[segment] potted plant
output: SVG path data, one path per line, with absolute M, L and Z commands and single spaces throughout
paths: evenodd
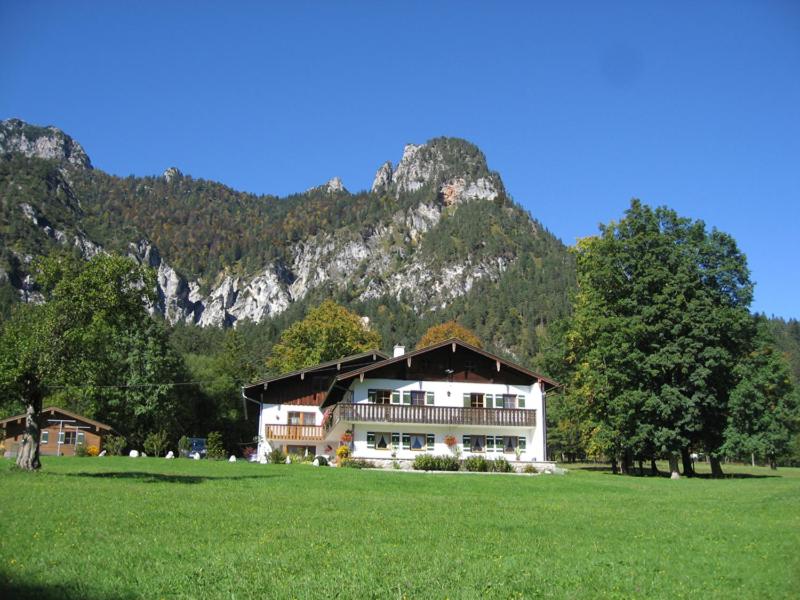
M 449 447 L 447 448 L 453 449 L 457 444 L 457 439 L 454 435 L 450 434 L 449 434 L 444 437 L 444 443 Z
M 352 433 L 349 429 L 341 435 L 340 440 L 343 444 L 348 444 L 352 442 L 353 436 L 352 438 Z

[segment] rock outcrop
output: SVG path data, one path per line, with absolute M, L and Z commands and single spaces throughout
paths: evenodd
M 81 145 L 56 127 L 42 127 L 34 126 L 17 119 L 0 120 L 0 153 L 18 152 L 26 156 L 59 161 L 69 165 L 81 168 L 91 168 L 91 161 Z

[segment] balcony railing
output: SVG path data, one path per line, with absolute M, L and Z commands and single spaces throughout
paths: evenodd
M 266 438 L 269 440 L 320 440 L 324 439 L 324 434 L 322 426 L 296 425 L 268 425 L 266 428 Z
M 413 405 L 391 405 L 356 403 L 357 404 L 341 403 L 336 406 L 327 422 L 327 429 L 333 428 L 338 421 L 357 422 L 461 425 L 476 425 L 522 427 L 532 427 L 536 425 L 535 411 L 530 409 L 509 409 L 471 408 Z

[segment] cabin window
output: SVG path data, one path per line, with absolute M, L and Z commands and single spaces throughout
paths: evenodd
M 410 435 L 410 434 L 403 433 L 402 436 L 402 449 L 409 449 L 411 444 Z
M 416 451 L 426 450 L 428 443 L 427 438 L 427 434 L 421 434 L 413 433 L 409 434 L 410 442 L 410 449 Z
M 76 441 L 76 432 L 74 431 L 67 431 L 62 433 L 64 433 L 64 441 L 63 443 L 67 445 L 74 445 Z
M 486 452 L 494 452 L 496 448 L 495 443 L 495 436 L 486 436 L 486 442 L 485 449 L 486 447 Z
M 57 443 L 59 444 L 63 444 L 65 441 L 65 432 L 61 431 L 60 431 L 58 435 L 58 438 Z
M 517 446 L 520 452 L 524 452 L 526 449 L 526 437 L 522 436 L 521 436 L 519 437 L 518 438 L 518 446 Z
M 367 432 L 367 447 L 369 448 L 381 450 L 387 450 L 391 444 L 394 434 L 387 432 Z
M 45 430 L 41 432 L 40 444 L 47 444 L 49 441 L 49 430 Z
M 463 436 L 462 437 L 462 444 L 464 451 L 470 451 L 471 449 L 471 436 L 465 435 Z
M 426 442 L 427 450 L 434 450 L 435 444 L 435 435 L 433 434 L 427 434 L 426 437 Z
M 434 405 L 435 401 L 435 397 L 434 392 L 430 391 L 426 391 L 428 392 L 425 392 L 425 401 L 426 405 Z
M 518 395 L 517 398 L 517 408 L 525 408 L 525 396 L 523 395 Z
M 392 442 L 392 446 L 394 449 L 398 449 L 401 447 L 400 438 L 400 433 L 394 432 L 391 435 Z
M 83 444 L 85 441 L 85 436 L 84 432 L 77 432 L 77 444 Z
M 392 390 L 376 389 L 368 390 L 368 401 L 372 403 L 379 404 L 388 404 L 392 403 L 392 397 L 393 395 Z
M 518 445 L 518 438 L 515 436 L 505 436 L 503 439 L 503 452 L 508 453 L 514 453 Z
M 479 435 L 470 436 L 471 448 L 472 452 L 485 452 L 485 436 Z

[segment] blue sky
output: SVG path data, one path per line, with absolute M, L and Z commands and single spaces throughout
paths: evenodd
M 441 135 L 460 136 L 477 144 L 503 178 L 510 194 L 565 243 L 596 232 L 598 223 L 620 218 L 633 196 L 653 205 L 663 204 L 732 234 L 748 256 L 756 289 L 754 309 L 785 317 L 800 317 L 800 276 L 797 233 L 800 222 L 800 3 L 771 1 L 582 3 L 486 2 L 333 2 L 229 3 L 0 2 L 3 36 L 0 57 L 0 116 L 59 126 L 83 144 L 96 167 L 119 175 L 160 173 L 169 166 L 243 190 L 283 195 L 304 190 L 338 174 L 350 190 L 366 189 L 381 162 L 400 159 L 403 145 Z

